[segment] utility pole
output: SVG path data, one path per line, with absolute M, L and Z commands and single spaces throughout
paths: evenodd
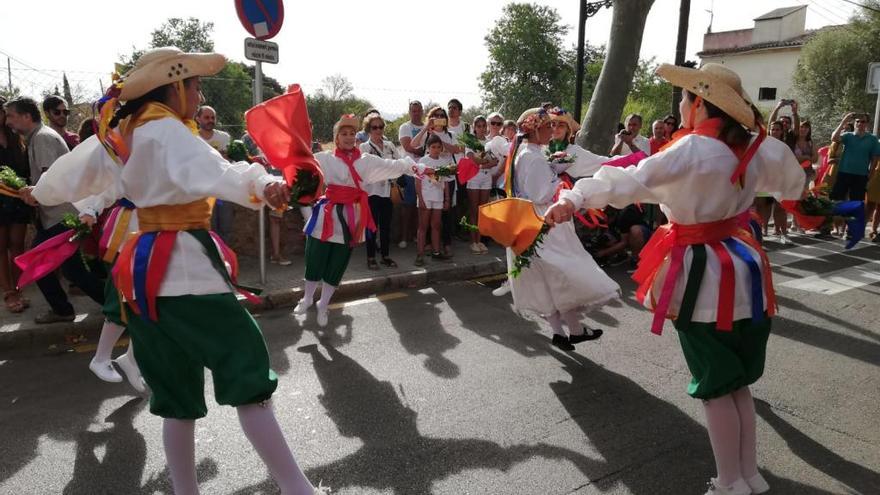
M 7 56 L 7 61 L 8 83 L 8 92 L 11 98 L 12 95 L 13 89 L 12 81 L 11 66 L 11 58 Z
M 688 30 L 689 26 L 690 0 L 681 0 L 676 50 L 675 61 L 675 66 L 682 66 L 685 61 Z M 676 86 L 673 90 L 672 107 L 671 112 L 680 123 L 682 118 L 679 114 L 679 106 L 682 96 L 682 89 Z
M 585 24 L 588 18 L 593 16 L 603 7 L 607 8 L 612 6 L 612 0 L 593 1 L 579 0 L 580 4 L 579 14 L 578 37 L 576 72 L 574 108 L 572 109 L 575 121 L 580 123 L 581 119 L 581 111 L 583 95 L 585 44 Z

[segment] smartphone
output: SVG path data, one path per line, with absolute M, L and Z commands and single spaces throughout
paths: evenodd
M 447 125 L 447 119 L 443 118 L 436 118 L 432 121 L 434 121 L 434 125 L 437 126 L 442 127 Z

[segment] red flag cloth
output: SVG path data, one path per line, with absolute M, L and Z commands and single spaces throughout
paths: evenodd
M 245 115 L 247 131 L 272 166 L 282 171 L 284 177 L 288 184 L 292 186 L 299 170 L 306 170 L 318 177 L 319 185 L 314 195 L 301 198 L 302 202 L 310 202 L 322 194 L 324 181 L 323 175 L 318 164 L 311 151 L 312 138 L 311 125 L 303 92 L 299 84 L 292 84 L 286 93 L 257 105 L 247 111 Z
M 50 274 L 58 268 L 68 259 L 75 254 L 80 246 L 80 242 L 71 240 L 74 235 L 73 229 L 69 229 L 47 240 L 15 258 L 15 264 L 21 269 L 22 273 L 18 281 L 18 287 L 21 288 Z
M 457 176 L 459 183 L 463 185 L 473 178 L 479 173 L 480 169 L 479 165 L 471 159 L 466 156 L 458 161 L 457 168 Z
M 828 217 L 824 216 L 809 215 L 803 212 L 800 206 L 800 201 L 796 200 L 784 200 L 779 202 L 782 207 L 796 218 L 799 227 L 805 230 L 810 230 L 817 229 L 823 225 Z
M 825 177 L 829 171 L 830 166 L 829 159 L 830 161 L 829 154 L 830 149 L 829 146 L 825 146 L 818 149 L 818 155 L 820 156 L 820 160 L 821 164 L 817 173 L 816 177 L 814 181 L 814 187 L 816 188 L 820 187 L 823 183 Z
M 603 162 L 602 166 L 611 166 L 624 168 L 632 165 L 636 165 L 643 159 L 647 157 L 646 153 L 639 151 L 634 153 L 604 162 Z

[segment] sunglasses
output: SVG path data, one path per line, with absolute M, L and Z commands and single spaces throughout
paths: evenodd
M 372 125 L 370 126 L 371 130 L 383 130 L 385 127 L 385 125 Z
M 865 123 L 867 121 L 865 120 L 860 119 L 853 121 L 857 124 L 861 123 Z
M 57 116 L 62 114 L 66 116 L 70 116 L 70 110 L 66 109 L 63 110 L 53 109 L 51 111 L 52 114 Z
M 504 123 L 503 122 L 495 121 L 491 121 L 490 120 L 489 125 L 494 126 L 500 126 Z

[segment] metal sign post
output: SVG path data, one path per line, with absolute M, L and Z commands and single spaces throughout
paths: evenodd
M 870 64 L 869 63 L 866 85 L 867 86 L 866 90 L 868 94 L 877 94 L 877 99 L 875 107 L 875 112 L 873 120 L 874 126 L 873 134 L 880 136 L 880 109 L 880 62 L 875 62 Z
M 265 41 L 275 36 L 281 28 L 284 17 L 283 0 L 235 0 L 236 11 L 242 25 L 255 39 L 249 38 L 245 39 L 245 57 L 255 62 L 255 74 L 253 86 L 253 102 L 255 106 L 263 102 L 263 85 L 262 62 L 278 63 L 278 44 L 271 42 Z M 266 285 L 266 207 L 259 209 L 259 257 L 260 279 L 261 284 Z

